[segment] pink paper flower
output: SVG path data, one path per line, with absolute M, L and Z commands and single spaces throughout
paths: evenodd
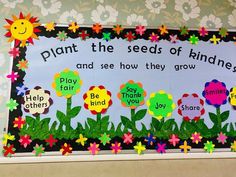
M 20 136 L 20 140 L 19 141 L 22 146 L 24 146 L 25 149 L 28 145 L 31 145 L 29 144 L 33 141 L 31 140 L 29 135 L 23 135 L 25 136 Z
M 212 105 L 218 108 L 222 105 L 227 103 L 227 98 L 229 94 L 229 92 L 226 87 L 225 83 L 221 82 L 217 80 L 212 80 L 211 82 L 207 82 L 205 85 L 205 88 L 203 92 L 202 93 L 203 97 L 205 97 L 206 101 L 209 105 Z

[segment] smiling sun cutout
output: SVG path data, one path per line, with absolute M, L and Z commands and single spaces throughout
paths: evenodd
M 33 39 L 38 39 L 38 37 L 36 34 L 37 32 L 41 32 L 40 31 L 37 27 L 41 25 L 38 22 L 37 17 L 31 17 L 31 15 L 29 14 L 25 16 L 24 17 L 23 13 L 20 13 L 19 18 L 14 15 L 12 17 L 13 20 L 5 19 L 6 20 L 8 24 L 5 26 L 4 26 L 8 31 L 5 35 L 6 37 L 10 37 L 9 38 L 8 42 L 11 42 L 15 40 L 15 46 L 18 46 L 20 43 L 20 47 L 24 47 L 26 44 L 26 42 L 33 44 Z

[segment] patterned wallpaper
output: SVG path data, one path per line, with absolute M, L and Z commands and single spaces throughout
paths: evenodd
M 41 23 L 52 21 L 59 23 L 68 23 L 75 20 L 78 24 L 91 24 L 98 22 L 104 25 L 122 24 L 129 26 L 135 26 L 138 24 L 155 27 L 164 24 L 170 27 L 179 27 L 183 25 L 190 27 L 198 28 L 200 26 L 204 26 L 211 29 L 218 28 L 223 26 L 230 29 L 236 29 L 236 0 L 0 0 L 0 12 L 1 16 L 0 21 L 0 26 L 4 26 L 5 22 L 4 17 L 11 18 L 12 13 L 18 15 L 20 11 L 25 13 L 29 12 L 34 16 L 39 17 Z M 4 28 L 0 28 L 0 77 L 0 134 L 2 134 L 2 130 L 5 126 L 7 122 L 7 116 L 6 103 L 8 100 L 9 88 L 10 82 L 5 78 L 9 71 L 10 63 L 8 52 L 10 45 L 5 37 L 3 37 L 5 32 Z

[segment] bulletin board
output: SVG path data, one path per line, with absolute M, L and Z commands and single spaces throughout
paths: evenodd
M 92 155 L 96 155 L 101 153 L 114 154 L 126 153 L 142 155 L 149 151 L 160 154 L 177 152 L 187 153 L 193 151 L 212 153 L 216 151 L 236 151 L 236 86 L 235 79 L 236 71 L 235 50 L 236 33 L 225 28 L 215 31 L 204 28 L 193 29 L 183 26 L 177 29 L 170 29 L 165 25 L 150 28 L 140 25 L 133 27 L 126 27 L 119 24 L 112 26 L 103 26 L 98 23 L 85 27 L 73 22 L 67 25 L 61 25 L 51 22 L 41 25 L 39 19 L 28 14 L 20 13 L 18 17 L 13 14 L 12 18 L 6 19 L 6 36 L 12 44 L 9 51 L 12 62 L 12 67 L 7 76 L 11 81 L 11 92 L 7 105 L 9 112 L 7 131 L 3 138 L 3 155 L 9 157 L 26 152 L 35 156 L 41 156 L 51 152 L 58 152 L 58 155 L 70 155 L 76 152 L 81 152 Z

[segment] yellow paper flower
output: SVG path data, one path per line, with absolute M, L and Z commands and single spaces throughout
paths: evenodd
M 106 111 L 112 103 L 111 96 L 111 92 L 107 90 L 106 90 L 104 86 L 93 86 L 84 94 L 83 99 L 84 97 L 84 107 L 89 110 L 90 110 L 92 114 L 105 113 Z

